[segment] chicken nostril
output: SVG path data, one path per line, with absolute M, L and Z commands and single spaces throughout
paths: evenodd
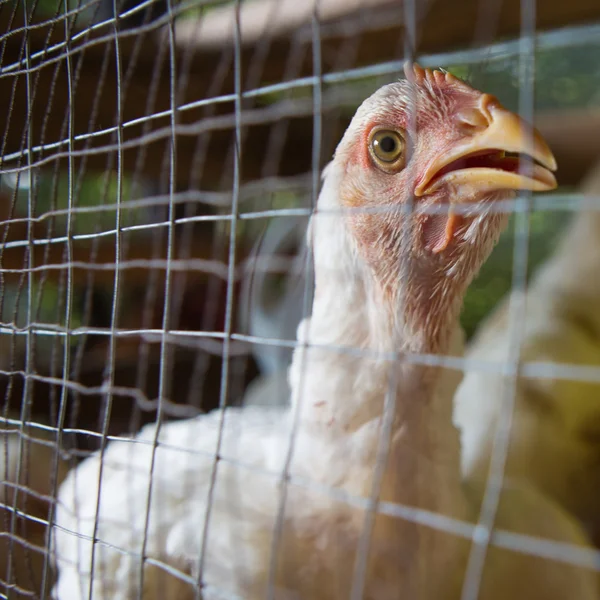
M 479 109 L 487 120 L 489 124 L 493 119 L 492 111 L 496 109 L 503 108 L 499 102 L 496 97 L 490 94 L 482 94 L 479 101 Z
M 481 110 L 474 108 L 470 108 L 466 109 L 462 109 L 458 114 L 457 117 L 460 127 L 464 129 L 467 133 L 472 133 L 486 129 L 489 125 L 489 121 L 485 114 Z

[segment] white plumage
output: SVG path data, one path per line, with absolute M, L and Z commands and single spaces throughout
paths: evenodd
M 150 474 L 155 426 L 148 426 L 133 440 L 109 444 L 104 455 L 101 479 L 98 453 L 73 470 L 60 490 L 55 537 L 60 576 L 53 597 L 69 600 L 88 597 L 90 583 L 93 598 L 193 598 L 193 588 L 157 564 L 163 562 L 202 582 L 202 598 L 263 598 L 272 581 L 276 598 L 328 599 L 350 598 L 361 540 L 368 536 L 363 597 L 370 600 L 459 598 L 469 545 L 468 540 L 430 526 L 383 513 L 375 517 L 372 531 L 365 530 L 365 503 L 378 482 L 378 500 L 417 508 L 464 521 L 476 520 L 478 491 L 461 481 L 458 433 L 452 425 L 452 399 L 459 377 L 456 372 L 394 359 L 393 355 L 461 353 L 462 337 L 457 320 L 464 291 L 497 238 L 505 218 L 487 213 L 463 217 L 426 214 L 425 208 L 467 202 L 482 210 L 517 187 L 548 189 L 554 185 L 552 175 L 541 166 L 532 180 L 516 175 L 513 162 L 498 155 L 497 148 L 526 151 L 552 169 L 553 157 L 538 135 L 532 147 L 523 144 L 520 121 L 489 98 L 447 74 L 408 68 L 408 80 L 384 87 L 361 105 L 324 176 L 324 183 L 309 232 L 315 266 L 315 295 L 311 318 L 301 322 L 290 372 L 291 407 L 230 409 L 161 427 L 154 466 Z M 598 597 L 594 572 L 493 548 L 488 558 L 481 597 L 488 599 L 592 599 Z M 535 491 L 509 486 L 502 499 L 497 524 L 508 530 L 582 544 L 585 538 L 571 519 Z M 397 212 L 340 212 L 340 208 L 400 208 L 415 194 L 417 198 L 415 215 L 401 217 Z M 282 474 L 295 431 L 284 510 L 278 527 Z M 387 423 L 390 428 L 389 450 L 379 481 L 376 468 Z M 417 102 L 415 135 L 409 127 L 411 99 Z M 149 481 L 152 485 L 148 534 L 144 537 Z M 492 156 L 469 163 L 469 157 L 486 149 Z M 146 557 L 143 590 L 139 588 L 142 551 Z M 93 534 L 97 537 L 92 578 L 90 570 Z M 214 479 L 212 470 L 217 449 L 219 458 Z

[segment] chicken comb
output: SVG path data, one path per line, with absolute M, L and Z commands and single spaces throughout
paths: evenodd
M 433 70 L 428 68 L 423 68 L 416 63 L 406 61 L 404 64 L 404 72 L 407 80 L 417 85 L 421 85 L 427 83 L 439 86 L 446 84 L 465 84 L 460 79 L 448 72 L 440 69 Z

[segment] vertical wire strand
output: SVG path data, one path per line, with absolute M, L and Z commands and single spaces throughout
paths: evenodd
M 276 574 L 285 518 L 285 507 L 288 495 L 290 472 L 299 426 L 299 419 L 303 396 L 303 389 L 306 378 L 307 354 L 311 344 L 303 340 L 302 344 L 296 347 L 296 351 L 301 351 L 300 377 L 298 386 L 297 401 L 292 408 L 292 424 L 287 448 L 279 484 L 280 494 L 269 558 L 269 569 L 267 585 L 267 600 L 276 600 Z M 322 74 L 321 33 L 319 15 L 319 0 L 313 0 L 312 23 L 313 71 L 314 80 L 313 87 L 313 138 L 311 168 L 311 196 L 312 212 L 316 212 L 319 192 L 321 175 L 320 164 L 322 137 L 322 89 L 323 83 Z M 303 298 L 303 316 L 308 315 L 311 296 L 312 277 L 307 276 L 304 283 Z M 311 253 L 307 251 L 305 256 L 304 267 L 306 274 L 310 273 Z M 308 331 L 305 339 L 310 340 L 310 322 Z
M 26 71 L 26 99 L 27 107 L 26 138 L 28 173 L 30 184 L 28 188 L 27 211 L 28 218 L 27 223 L 27 278 L 26 341 L 25 374 L 21 407 L 17 456 L 17 461 L 15 469 L 15 482 L 19 484 L 21 480 L 21 472 L 23 464 L 23 454 L 29 450 L 25 444 L 25 424 L 29 417 L 32 396 L 31 377 L 33 370 L 33 346 L 31 326 L 32 322 L 33 290 L 33 233 L 32 176 L 31 163 L 32 159 L 30 150 L 32 146 L 32 96 L 29 29 L 24 31 L 24 48 Z M 17 518 L 17 510 L 21 493 L 18 484 L 14 491 L 13 503 L 10 519 L 10 534 L 8 542 L 7 577 L 7 598 L 11 598 L 13 590 L 13 557 Z M 26 1 L 22 0 L 25 25 L 29 24 L 29 15 Z M 16 181 L 22 177 L 20 171 Z M 6 454 L 8 454 L 8 444 L 6 444 Z M 14 585 L 19 585 L 15 580 Z
M 354 567 L 351 595 L 351 600 L 362 600 L 367 583 L 368 561 L 372 537 L 379 506 L 379 500 L 391 445 L 393 430 L 393 425 L 396 415 L 396 397 L 399 381 L 399 368 L 395 368 L 391 368 L 388 383 L 385 390 L 381 427 L 381 432 L 377 446 L 373 479 L 367 505 L 362 529 L 358 545 Z M 406 0 L 403 4 L 403 10 L 405 27 L 404 32 L 404 59 L 412 64 L 416 54 L 416 7 L 415 0 Z M 408 125 L 407 129 L 413 139 L 416 132 L 416 96 L 412 88 L 410 94 L 411 98 Z M 409 197 L 401 226 L 401 235 L 405 235 L 408 231 L 409 221 L 414 209 L 414 199 Z M 401 261 L 401 271 L 400 278 L 404 279 L 404 266 L 407 261 Z M 401 357 L 399 355 L 395 361 L 397 367 Z
M 68 163 L 67 217 L 66 224 L 66 246 L 67 278 L 65 292 L 65 335 L 63 339 L 63 363 L 62 382 L 56 428 L 56 450 L 53 463 L 53 481 L 56 482 L 58 478 L 59 459 L 63 444 L 63 432 L 66 415 L 68 392 L 68 383 L 70 376 L 71 344 L 70 339 L 73 304 L 73 245 L 72 241 L 73 227 L 74 185 L 75 187 L 74 163 L 71 151 L 74 145 L 74 134 L 73 125 L 74 103 L 73 99 L 74 79 L 72 60 L 70 53 L 70 35 L 67 0 L 64 0 L 65 17 L 64 22 L 64 29 L 67 52 L 65 58 L 66 62 L 69 96 L 69 102 L 67 107 Z M 56 508 L 56 502 L 52 501 L 49 508 L 48 517 L 48 528 L 46 534 L 46 557 L 43 570 L 41 584 L 41 595 L 45 598 L 50 581 L 51 566 L 50 557 L 52 546 L 52 529 Z
M 165 288 L 160 345 L 160 367 L 156 424 L 152 442 L 152 451 L 149 472 L 149 482 L 147 491 L 145 515 L 139 572 L 139 583 L 137 591 L 138 600 L 143 600 L 145 562 L 151 511 L 155 464 L 161 426 L 164 414 L 164 401 L 167 390 L 167 385 L 169 372 L 168 333 L 170 326 L 172 269 L 174 237 L 175 206 L 174 197 L 176 189 L 176 148 L 177 104 L 176 92 L 177 80 L 176 73 L 174 15 L 172 4 L 172 0 L 166 0 L 169 17 L 169 59 L 170 129 L 171 138 L 169 162 L 169 201 L 167 239 L 167 250 L 165 280 Z
M 371 541 L 379 506 L 379 497 L 385 473 L 385 469 L 391 446 L 394 419 L 396 411 L 396 393 L 398 382 L 398 369 L 392 369 L 384 398 L 383 412 L 379 440 L 376 451 L 375 466 L 371 491 L 366 509 L 364 522 L 357 550 L 353 576 L 352 588 L 350 600 L 363 600 L 367 581 L 368 563 Z
M 8 143 L 10 127 L 18 90 L 19 77 L 14 75 L 8 109 L 6 113 L 5 128 L 0 148 L 0 168 L 3 164 L 6 147 Z M 8 214 L 8 219 L 12 219 L 17 205 L 19 185 L 21 174 L 22 153 L 17 162 L 16 183 L 11 199 Z M 5 392 L 5 403 L 3 413 L 7 417 L 14 384 L 14 373 L 10 373 Z M 19 302 L 25 277 L 21 276 L 15 297 L 12 323 L 16 326 L 18 315 Z M 10 371 L 16 371 L 14 363 L 17 350 L 17 337 L 13 331 L 10 336 Z M 4 311 L 6 297 L 4 272 L 0 276 L 0 317 Z M 12 10 L 8 22 L 7 33 L 10 31 L 19 11 L 19 2 L 12 2 Z M 27 49 L 29 31 L 25 30 L 18 57 L 20 64 Z M 7 558 L 7 571 L 9 582 L 5 585 L 9 596 L 11 592 L 12 551 Z M 15 513 L 4 516 L 3 525 L 13 532 Z M 23 400 L 23 406 L 27 404 L 26 400 L 28 393 L 29 378 L 25 377 L 22 396 Z M 9 228 L 5 227 L 0 252 L 1 260 L 9 233 Z M 0 62 L 3 60 L 8 41 L 5 41 L 0 51 Z M 5 461 L 5 468 L 8 472 L 9 457 L 8 452 L 8 445 L 6 442 Z M 19 438 L 17 461 L 21 462 L 22 442 Z M 27 104 L 31 102 L 29 80 L 27 80 Z M 21 152 L 27 141 L 27 131 L 25 129 L 21 146 Z M 9 541 L 9 549 L 12 549 L 13 542 Z M 17 475 L 20 479 L 20 465 Z M 25 414 L 22 405 L 21 415 Z M 19 428 L 22 437 L 22 424 Z M 28 239 L 28 246 L 31 247 L 31 243 Z M 15 491 L 16 496 L 19 492 Z
M 98 530 L 99 530 L 104 466 L 104 457 L 108 441 L 108 431 L 113 400 L 114 380 L 114 375 L 116 360 L 116 333 L 119 308 L 121 276 L 120 272 L 122 247 L 121 237 L 123 166 L 123 139 L 121 82 L 122 84 L 120 42 L 119 37 L 118 0 L 113 0 L 113 8 L 115 17 L 113 24 L 116 76 L 117 80 L 116 93 L 116 109 L 117 159 L 117 177 L 115 223 L 115 266 L 114 285 L 108 355 L 108 364 L 103 378 L 106 395 L 100 443 L 99 455 L 98 486 L 92 534 L 92 545 L 90 557 L 90 581 L 88 593 L 88 600 L 93 600 L 93 587 Z
M 473 82 L 484 73 L 485 69 L 490 61 L 490 49 L 489 44 L 495 39 L 499 21 L 500 14 L 503 4 L 502 0 L 486 0 L 478 3 L 475 27 L 475 32 L 473 38 L 473 49 L 479 49 L 482 59 L 478 61 L 474 61 L 468 66 L 467 81 Z
M 530 226 L 531 192 L 521 192 L 515 206 L 515 232 L 512 287 L 509 308 L 509 374 L 503 381 L 503 401 L 493 442 L 491 461 L 478 523 L 474 531 L 472 548 L 469 556 L 461 600 L 477 600 L 483 577 L 487 553 L 491 542 L 502 491 L 509 446 L 520 368 L 522 339 L 525 319 L 529 232 Z M 519 114 L 528 123 L 533 123 L 534 109 L 535 46 L 536 0 L 523 0 L 521 4 L 521 31 L 519 55 Z M 519 172 L 530 178 L 533 166 L 530 161 L 520 160 Z M 533 138 L 533 128 L 528 128 L 521 133 L 531 142 Z
M 213 506 L 220 455 L 223 439 L 228 392 L 229 364 L 234 305 L 237 225 L 239 209 L 242 151 L 242 77 L 240 7 L 241 0 L 235 0 L 234 11 L 235 16 L 234 25 L 234 55 L 235 137 L 236 151 L 234 155 L 234 172 L 230 221 L 230 238 L 229 242 L 224 333 L 222 348 L 222 360 L 218 408 L 220 412 L 215 455 L 211 470 L 198 567 L 196 598 L 201 598 L 200 592 L 204 584 L 203 579 L 205 562 L 207 553 L 210 522 Z
M 58 414 L 56 436 L 56 444 L 52 472 L 49 476 L 52 480 L 56 481 L 58 470 L 58 461 L 62 440 L 61 416 L 64 420 L 64 410 L 68 394 L 68 384 L 70 369 L 70 337 L 73 287 L 72 260 L 72 215 L 74 186 L 74 166 L 71 152 L 73 145 L 73 75 L 71 58 L 69 50 L 69 20 L 67 16 L 68 8 L 65 0 L 64 11 L 64 31 L 67 45 L 66 66 L 68 91 L 67 118 L 67 132 L 69 153 L 67 167 L 67 203 L 66 242 L 66 259 L 67 265 L 64 312 L 65 322 L 65 335 L 62 339 L 63 343 L 63 361 L 62 383 L 60 397 L 60 404 L 61 410 Z M 45 558 L 43 566 L 40 592 L 42 597 L 46 597 L 51 567 L 50 555 L 51 551 L 52 529 L 55 507 L 55 501 L 51 501 L 48 511 L 48 527 L 45 533 Z M 38 312 L 40 307 L 42 290 L 40 286 L 40 296 L 38 300 Z

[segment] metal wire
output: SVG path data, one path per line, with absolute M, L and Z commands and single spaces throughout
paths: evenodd
M 526 318 L 524 293 L 511 296 L 509 323 L 510 348 L 509 361 L 514 367 L 513 375 L 504 381 L 504 396 L 492 451 L 491 462 L 480 514 L 474 537 L 461 598 L 465 600 L 474 600 L 478 598 L 484 574 L 485 562 L 498 512 L 503 487 L 515 406 L 517 399 L 517 385 L 521 362 L 521 348 L 523 336 L 522 324 Z M 528 0 L 521 4 L 521 29 L 519 67 L 519 110 L 526 122 L 533 122 L 534 110 L 535 46 L 536 0 Z M 526 292 L 530 225 L 530 193 L 520 201 L 525 205 L 516 218 L 515 225 L 515 246 L 513 268 L 512 289 L 518 292 Z M 533 170 L 532 163 L 519 165 L 525 176 Z M 523 135 L 531 140 L 533 135 L 533 131 L 527 131 Z
M 268 600 L 275 600 L 278 583 L 277 573 L 282 563 L 280 553 L 283 543 L 286 505 L 288 498 L 288 483 L 290 479 L 292 462 L 294 457 L 295 443 L 299 434 L 301 405 L 303 401 L 307 358 L 306 352 L 308 345 L 304 343 L 302 347 L 303 352 L 301 363 L 301 381 L 298 396 L 299 400 L 294 408 L 292 419 L 292 425 L 287 446 L 285 450 L 285 458 L 279 484 L 280 493 L 272 540 L 270 546 L 270 551 L 267 590 L 266 596 Z M 316 210 L 319 187 L 319 173 L 320 157 L 322 149 L 322 58 L 320 34 L 319 0 L 314 0 L 312 15 L 312 41 L 313 71 L 315 75 L 315 83 L 312 91 L 313 113 L 313 122 L 312 167 L 311 205 L 312 210 Z M 304 286 L 303 295 L 303 316 L 309 312 L 309 287 L 313 283 L 307 279 Z M 304 268 L 308 271 L 311 258 L 307 252 L 304 263 Z
M 555 48 L 569 48 L 594 43 L 600 34 L 600 25 L 584 25 L 586 26 L 564 28 L 559 31 L 539 33 L 536 37 L 536 49 Z M 323 74 L 323 84 L 350 82 L 376 76 L 395 76 L 401 69 L 403 61 L 399 60 L 370 66 Z M 426 67 L 476 63 L 481 60 L 482 50 L 477 49 L 441 54 L 419 56 L 420 65 Z M 315 85 L 314 75 L 244 91 L 241 98 L 256 98 L 293 89 L 309 88 Z M 494 44 L 487 48 L 485 57 L 487 62 L 518 54 L 519 41 L 513 41 Z M 234 119 L 228 116 L 221 119 L 214 119 L 191 128 L 181 126 L 176 129 L 177 133 L 199 134 L 208 129 L 214 130 L 223 127 L 231 127 Z M 227 94 L 219 96 L 197 100 L 176 107 L 177 112 L 190 111 L 204 106 L 235 102 L 235 94 Z M 168 127 L 131 141 L 126 147 L 137 147 L 154 140 L 171 135 Z M 170 113 L 166 110 L 157 112 L 123 123 L 123 128 L 133 127 L 151 120 L 168 118 Z M 303 104 L 305 110 L 300 113 L 297 107 L 294 112 L 290 109 L 286 112 L 277 107 L 278 114 L 264 117 L 267 122 L 274 122 L 278 117 L 291 116 L 295 114 L 311 114 L 312 107 L 309 101 Z M 75 142 L 107 135 L 117 132 L 115 127 L 109 127 L 92 132 L 76 135 Z M 39 146 L 33 146 L 31 152 L 54 150 L 68 144 L 68 139 Z M 13 152 L 4 154 L 4 162 L 16 160 L 22 152 Z M 88 153 L 105 153 L 115 146 L 107 146 L 88 150 Z M 42 166 L 45 162 L 33 161 L 31 166 Z M 244 117 L 246 124 L 253 121 L 248 121 L 251 113 L 245 113 Z M 69 153 L 54 153 L 53 158 L 65 156 Z M 31 71 L 29 69 L 23 72 L 11 73 L 11 77 Z M 7 174 L 18 170 L 6 169 Z
M 13 541 L 16 536 L 16 512 L 19 496 L 18 491 L 14 496 L 14 500 L 11 517 L 7 572 L 9 586 L 13 585 L 13 558 L 14 546 Z M 21 408 L 21 427 L 19 439 L 19 446 L 15 479 L 20 480 L 25 447 L 24 442 L 24 425 L 29 417 L 29 403 L 24 401 Z M 32 339 L 30 332 L 26 333 L 25 381 L 24 398 L 28 399 L 28 376 L 33 371 L 32 356 Z M 32 323 L 32 298 L 33 294 L 32 275 L 30 272 L 27 278 L 27 321 Z M 31 79 L 28 73 L 27 78 L 27 112 L 29 123 L 31 118 Z M 32 192 L 29 188 L 27 210 L 29 219 L 33 213 Z M 31 125 L 27 129 L 27 147 L 31 148 Z M 29 49 L 28 40 L 25 40 L 25 52 L 27 64 L 29 60 Z M 23 5 L 25 22 L 29 22 L 27 7 Z M 31 242 L 32 233 L 30 226 L 27 233 L 28 242 Z M 29 246 L 28 259 L 31 266 L 31 246 Z
M 0 321 L 0 392 L 5 398 L 0 424 L 5 453 L 0 544 L 7 543 L 6 571 L 0 572 L 0 598 L 47 597 L 53 584 L 53 561 L 91 575 L 108 591 L 115 576 L 103 562 L 108 552 L 130 559 L 132 595 L 143 599 L 152 568 L 184 585 L 196 599 L 212 592 L 240 598 L 210 579 L 212 534 L 222 466 L 265 478 L 277 496 L 264 554 L 264 595 L 276 598 L 287 547 L 287 512 L 298 490 L 354 508 L 364 518 L 352 566 L 344 565 L 352 599 L 362 598 L 367 587 L 375 522 L 381 515 L 472 542 L 461 599 L 478 598 L 490 547 L 600 572 L 600 551 L 501 529 L 495 525 L 504 480 L 518 381 L 574 381 L 600 385 L 600 369 L 590 365 L 525 360 L 520 351 L 526 316 L 523 297 L 516 295 L 510 310 L 510 359 L 491 360 L 313 344 L 309 347 L 345 357 L 480 373 L 508 380 L 481 511 L 476 524 L 417 506 L 381 501 L 380 494 L 393 427 L 399 370 L 392 372 L 381 412 L 382 423 L 372 488 L 363 496 L 298 475 L 293 468 L 302 407 L 295 405 L 280 458 L 262 466 L 228 440 L 225 408 L 238 404 L 254 374 L 251 356 L 265 346 L 308 350 L 306 343 L 238 330 L 239 283 L 251 273 L 304 277 L 304 313 L 310 314 L 309 254 L 303 266 L 285 256 L 255 257 L 245 247 L 259 237 L 253 233 L 283 219 L 311 216 L 314 211 L 323 167 L 353 109 L 370 91 L 397 78 L 403 62 L 418 52 L 418 4 L 406 1 L 402 8 L 405 34 L 383 63 L 361 64 L 357 35 L 383 27 L 376 10 L 365 5 L 362 18 L 332 29 L 320 18 L 320 2 L 315 2 L 311 23 L 290 35 L 288 55 L 274 60 L 278 40 L 266 34 L 249 53 L 241 24 L 241 1 L 167 0 L 162 15 L 151 17 L 156 0 L 124 5 L 112 0 L 113 17 L 80 25 L 91 9 L 98 15 L 104 0 L 70 2 L 42 13 L 38 3 L 21 3 L 23 21 L 0 5 L 0 22 L 9 26 L 0 36 L 0 79 L 8 91 L 0 159 L 0 200 L 10 192 L 10 206 L 0 206 Z M 519 114 L 529 123 L 535 120 L 536 53 L 598 44 L 600 25 L 592 24 L 536 33 L 536 2 L 521 2 L 521 33 L 517 39 L 491 43 L 498 25 L 499 5 L 480 5 L 472 48 L 418 56 L 421 66 L 468 67 L 471 79 L 518 59 Z M 168 495 L 156 475 L 164 456 L 191 472 L 200 461 L 208 461 L 206 496 L 189 508 L 202 512 L 201 533 L 188 532 L 196 553 L 186 564 L 156 550 L 154 521 Z M 515 220 L 511 291 L 527 290 L 532 215 L 600 210 L 600 198 L 567 190 L 558 194 L 523 195 L 485 209 L 486 213 L 510 212 Z M 112 444 L 126 444 L 131 458 L 146 449 L 150 458 L 143 463 L 147 484 L 137 502 L 132 483 L 140 467 L 131 459 L 128 503 L 139 508 L 141 531 L 119 544 L 104 538 L 104 493 L 113 466 L 104 460 Z M 72 511 L 78 504 L 57 500 L 65 462 L 72 468 L 92 454 L 100 460 L 91 528 L 71 529 L 60 525 L 59 511 Z M 232 9 L 231 36 L 224 48 L 180 47 L 176 24 L 192 10 L 205 15 L 228 6 Z M 193 437 L 165 441 L 169 420 L 196 419 L 212 409 L 219 410 L 215 448 L 209 452 Z M 310 151 L 303 174 L 283 155 L 296 149 L 294 120 L 311 118 Z M 41 448 L 52 455 L 44 486 L 35 481 L 32 454 Z M 80 556 L 56 556 L 56 538 L 65 532 L 76 541 Z M 97 72 L 98 87 L 91 101 L 80 83 L 91 68 Z M 210 57 L 210 79 L 197 88 L 195 64 Z M 323 42 L 340 31 L 347 33 L 336 54 L 323 52 Z M 244 489 L 238 486 L 231 510 L 243 519 Z M 107 121 L 103 103 L 114 102 L 114 121 Z M 434 205 L 422 211 L 429 214 L 447 213 L 447 207 Z M 25 553 L 27 577 L 19 571 L 20 553 Z M 389 211 L 391 207 L 368 207 L 350 212 Z M 95 590 L 82 584 L 82 597 L 94 598 Z M 48 97 L 40 99 L 40 84 L 48 79 Z M 48 293 L 55 288 L 57 299 L 48 312 Z M 456 214 L 474 214 L 471 206 L 457 206 Z M 146 422 L 155 427 L 145 437 L 138 434 Z M 274 2 L 270 20 L 286 9 Z M 263 153 L 255 173 L 246 166 Z M 396 209 L 398 216 L 414 210 L 411 204 Z M 231 564 L 245 566 L 243 556 L 232 557 Z M 31 536 L 37 526 L 44 532 L 41 541 Z M 142 25 L 125 26 L 130 18 L 143 19 Z M 192 166 L 182 178 L 179 161 Z M 55 98 L 67 96 L 68 106 L 58 106 Z M 160 579 L 158 595 L 165 595 L 166 584 Z M 15 287 L 14 307 L 6 298 Z

